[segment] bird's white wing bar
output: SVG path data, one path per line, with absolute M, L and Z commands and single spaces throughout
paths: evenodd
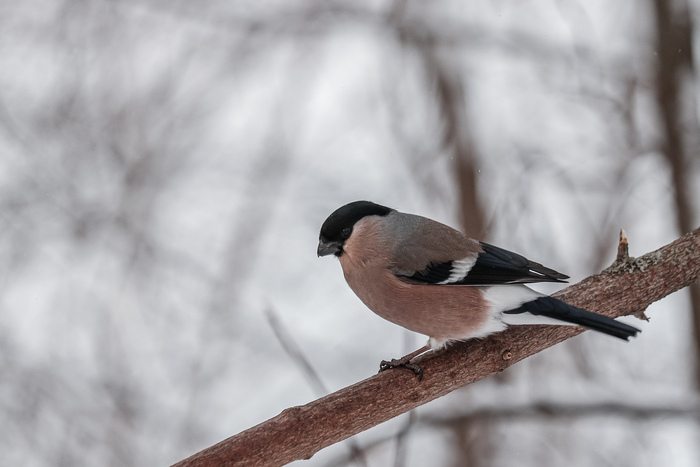
M 451 269 L 449 278 L 436 284 L 443 285 L 456 283 L 462 281 L 467 275 L 476 262 L 477 258 L 475 257 L 469 257 L 460 260 L 456 260 L 451 262 Z

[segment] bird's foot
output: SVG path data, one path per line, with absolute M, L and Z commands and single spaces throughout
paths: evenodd
M 423 378 L 423 371 L 417 364 L 411 363 L 412 359 L 430 350 L 430 347 L 426 345 L 415 351 L 398 359 L 393 359 L 389 361 L 381 360 L 379 373 L 389 369 L 399 368 L 402 367 L 411 370 L 419 377 L 420 382 Z
M 389 361 L 381 360 L 379 373 L 380 373 L 389 369 L 401 368 L 402 367 L 410 370 L 417 375 L 420 382 L 423 378 L 423 372 L 419 366 L 410 362 L 410 359 L 406 360 L 405 361 L 405 357 L 400 359 L 393 359 Z

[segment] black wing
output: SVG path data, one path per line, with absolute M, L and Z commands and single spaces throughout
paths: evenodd
M 421 283 L 443 285 L 490 285 L 540 282 L 566 282 L 567 276 L 517 254 L 480 241 L 480 245 L 483 250 L 475 259 L 464 259 L 432 264 L 423 271 L 417 272 L 407 278 Z

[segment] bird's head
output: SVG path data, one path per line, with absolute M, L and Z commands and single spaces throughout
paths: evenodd
M 321 228 L 317 253 L 319 257 L 333 254 L 338 257 L 342 255 L 345 242 L 352 235 L 353 229 L 356 223 L 365 217 L 375 215 L 383 216 L 387 215 L 393 211 L 393 209 L 367 201 L 355 201 L 339 208 L 335 211 L 326 219 Z

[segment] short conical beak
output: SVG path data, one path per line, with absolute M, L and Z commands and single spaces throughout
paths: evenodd
M 317 255 L 320 257 L 329 255 L 333 254 L 337 254 L 342 251 L 342 245 L 337 242 L 327 241 L 322 238 L 320 238 L 317 250 Z

